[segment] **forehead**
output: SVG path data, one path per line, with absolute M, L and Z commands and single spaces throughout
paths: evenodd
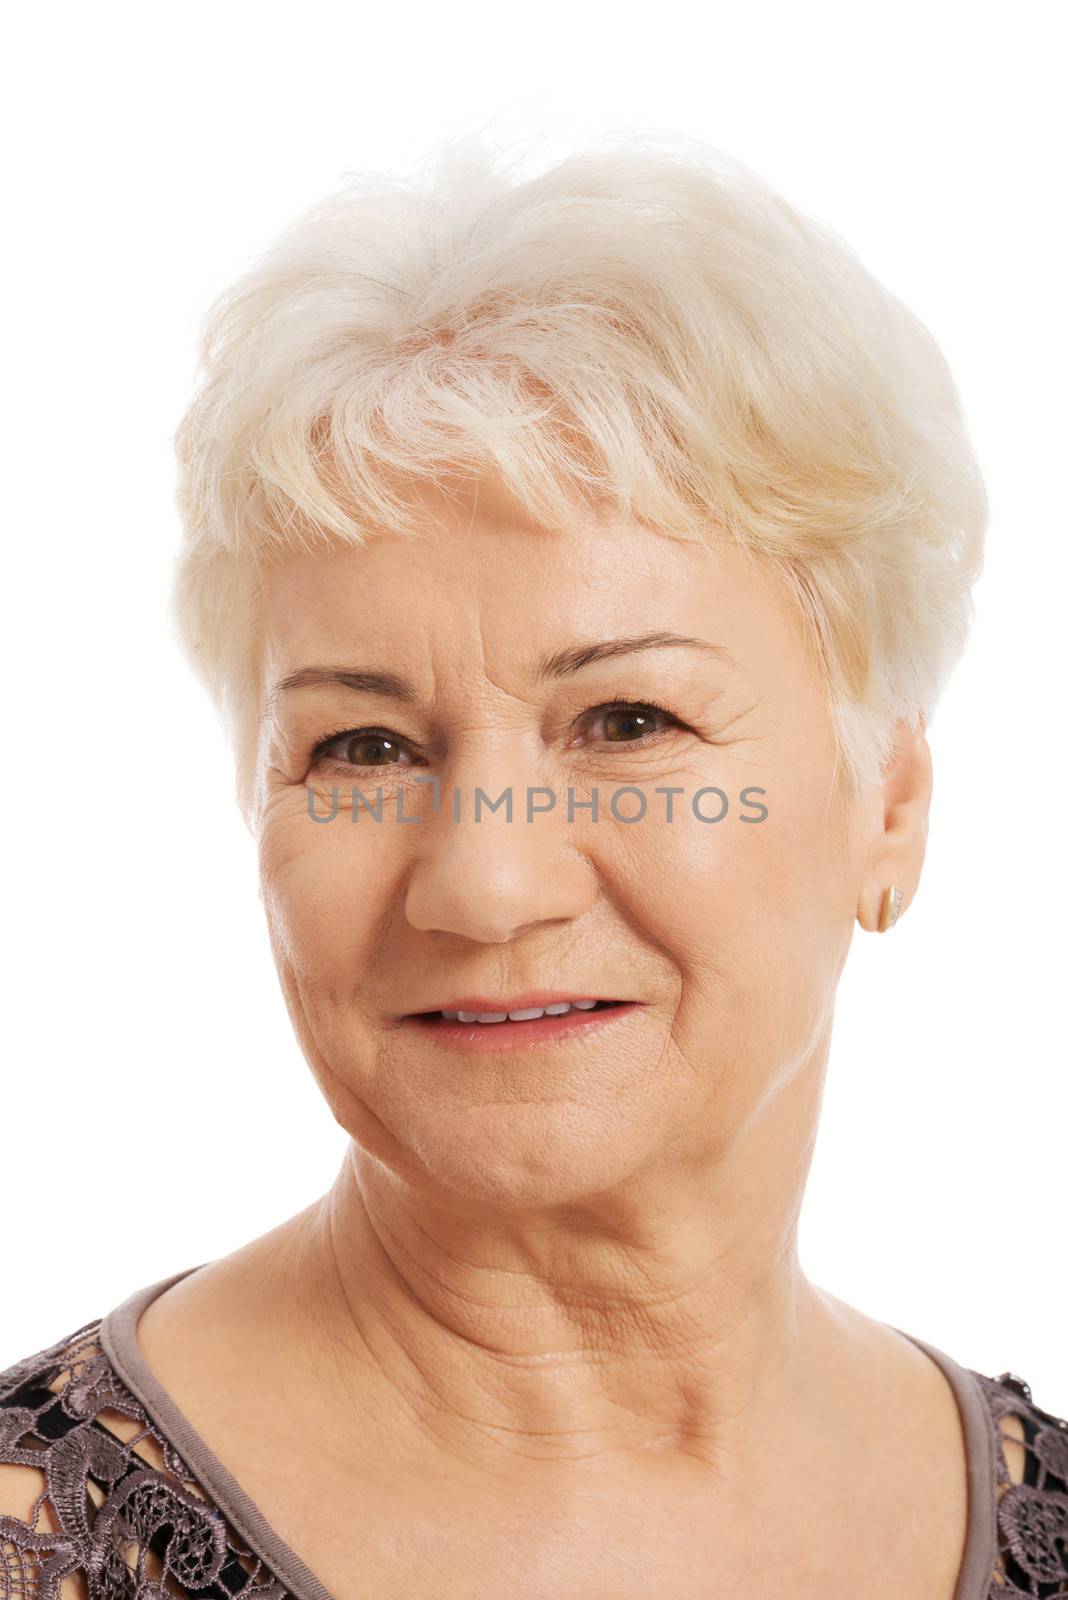
M 661 629 L 690 633 L 727 646 L 738 659 L 788 650 L 799 633 L 792 603 L 766 569 L 748 560 L 725 539 L 686 543 L 614 516 L 579 512 L 562 527 L 537 524 L 503 492 L 480 482 L 476 488 L 449 497 L 424 488 L 417 535 L 372 531 L 362 549 L 338 543 L 281 557 L 266 575 L 265 628 L 268 656 L 285 671 L 355 648 L 380 660 L 472 652 L 508 666 L 531 660 L 538 648 Z

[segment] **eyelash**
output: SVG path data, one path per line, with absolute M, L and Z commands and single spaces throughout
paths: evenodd
M 331 745 L 343 737 L 356 738 L 387 738 L 397 743 L 405 743 L 383 727 L 370 726 L 361 728 L 343 727 L 324 734 L 314 745 L 310 759 L 313 764 L 322 759 Z M 635 700 L 620 698 L 592 707 L 585 715 L 598 712 L 604 714 L 619 711 L 636 710 L 653 712 L 666 718 L 678 728 L 685 726 L 667 707 L 651 699 Z M 607 744 L 643 748 L 669 729 L 659 729 L 648 738 L 618 741 L 603 741 Z M 395 763 L 384 763 L 379 766 L 369 765 L 369 770 L 385 770 Z M 338 765 L 355 767 L 359 764 L 338 761 Z

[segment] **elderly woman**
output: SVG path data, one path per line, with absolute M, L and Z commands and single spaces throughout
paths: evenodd
M 933 775 L 925 727 L 967 635 L 987 508 L 956 389 L 931 335 L 828 228 L 793 209 L 746 169 L 695 141 L 599 141 L 537 176 L 504 175 L 476 140 L 459 142 L 424 180 L 356 177 L 299 218 L 210 310 L 202 347 L 204 380 L 177 432 L 184 539 L 173 592 L 179 629 L 233 736 L 239 805 L 256 840 L 274 959 L 300 1046 L 349 1144 L 339 1173 L 314 1205 L 231 1254 L 167 1276 L 0 1375 L 0 1508 L 10 1596 L 492 1600 L 949 1599 L 1068 1595 L 1068 1423 L 1040 1409 L 1022 1378 L 982 1374 L 808 1282 L 796 1258 L 797 1221 L 815 1137 L 838 983 L 854 930 L 885 934 L 912 905 L 923 862 Z

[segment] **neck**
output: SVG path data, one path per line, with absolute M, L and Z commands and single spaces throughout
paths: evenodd
M 288 1304 L 314 1308 L 316 1334 L 332 1350 L 331 1372 L 348 1375 L 356 1414 L 366 1415 L 369 1392 L 397 1448 L 424 1460 L 428 1447 L 488 1470 L 563 1476 L 671 1461 L 687 1472 L 742 1475 L 768 1425 L 781 1439 L 801 1397 L 826 1420 L 820 1374 L 829 1386 L 850 1335 L 826 1297 L 805 1279 L 796 1256 L 796 1220 L 808 1162 L 802 1153 L 789 1160 L 768 1125 L 780 1119 L 773 1113 L 717 1165 L 714 1185 L 695 1172 L 689 1191 L 672 1175 L 671 1199 L 665 1199 L 663 1174 L 628 1184 L 626 1195 L 602 1195 L 588 1210 L 507 1217 L 420 1193 L 352 1142 L 331 1191 L 298 1219 L 303 1226 L 297 1271 L 306 1288 Z

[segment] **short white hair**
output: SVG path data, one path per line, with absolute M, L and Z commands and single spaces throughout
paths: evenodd
M 958 394 L 942 352 L 916 314 L 875 279 L 831 227 L 795 209 L 745 165 L 692 137 L 628 132 L 595 139 L 545 171 L 525 175 L 474 133 L 443 141 L 414 174 L 349 171 L 337 191 L 300 214 L 206 310 L 199 347 L 201 380 L 175 434 L 183 538 L 174 573 L 170 612 L 185 649 L 216 704 L 235 750 L 238 805 L 249 823 L 262 699 L 262 583 L 273 557 L 338 539 L 358 546 L 384 528 L 403 535 L 419 525 L 403 485 L 419 478 L 445 486 L 455 473 L 495 471 L 538 521 L 562 527 L 577 504 L 597 505 L 677 539 L 729 540 L 778 572 L 792 594 L 826 680 L 841 772 L 853 794 L 877 780 L 898 719 L 929 718 L 969 634 L 989 507 Z

